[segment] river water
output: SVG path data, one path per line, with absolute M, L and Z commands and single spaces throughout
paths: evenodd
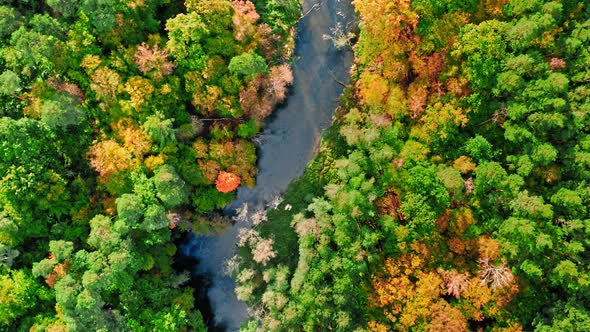
M 293 67 L 294 83 L 286 103 L 267 120 L 261 136 L 263 142 L 259 145 L 257 166 L 259 170 L 256 187 L 252 189 L 243 186 L 238 189 L 237 198 L 225 211 L 229 214 L 246 202 L 250 208 L 267 205 L 276 196 L 282 194 L 293 179 L 302 175 L 306 165 L 313 157 L 318 146 L 321 131 L 330 125 L 332 116 L 337 106 L 339 97 L 343 89 L 342 83 L 348 83 L 353 54 L 349 47 L 342 49 L 337 49 L 332 41 L 324 37 L 334 35 L 334 29 L 348 30 L 354 25 L 354 10 L 349 0 L 304 0 L 303 9 L 304 16 L 297 27 L 297 36 L 295 54 L 296 61 Z M 236 331 L 241 323 L 248 319 L 247 306 L 236 298 L 234 291 L 235 281 L 224 274 L 225 262 L 234 255 L 236 248 L 238 229 L 249 226 L 244 222 L 236 222 L 227 232 L 214 236 L 199 236 L 191 234 L 181 246 L 182 255 L 193 257 L 199 262 L 194 268 L 193 272 L 201 280 L 208 280 L 207 294 L 213 317 L 213 322 L 208 322 L 211 329 L 217 330 Z

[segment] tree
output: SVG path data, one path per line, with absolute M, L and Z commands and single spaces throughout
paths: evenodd
M 476 136 L 468 140 L 465 144 L 464 149 L 467 155 L 479 162 L 492 160 L 493 153 L 492 151 L 493 147 L 484 137 L 480 135 L 476 135 Z
M 77 125 L 81 123 L 85 116 L 84 112 L 80 108 L 78 104 L 78 100 L 72 96 L 62 93 L 58 93 L 51 99 L 46 100 L 41 108 L 41 120 L 47 124 L 51 128 L 64 128 Z
M 116 13 L 120 10 L 121 3 L 115 0 L 82 0 L 81 9 L 90 19 L 90 21 L 98 33 L 103 34 L 109 32 L 115 27 L 116 21 Z M 74 8 L 68 8 L 71 12 Z
M 143 126 L 144 131 L 153 139 L 153 141 L 160 144 L 160 150 L 166 146 L 176 144 L 177 140 L 176 139 L 175 130 L 173 127 L 173 119 L 165 119 L 164 115 L 160 112 L 156 112 L 156 114 L 148 117 Z
M 247 39 L 252 37 L 256 32 L 256 28 L 255 24 L 261 16 L 256 12 L 256 8 L 253 3 L 249 1 L 236 0 L 232 2 L 232 8 L 234 9 L 234 13 L 232 17 L 234 36 L 235 39 L 240 42 L 245 42 Z
M 188 195 L 184 180 L 181 178 L 173 167 L 169 165 L 164 165 L 156 168 L 154 175 L 154 181 L 157 192 L 157 197 L 163 202 L 164 206 L 170 209 L 185 203 L 188 201 Z
M 137 76 L 133 76 L 128 79 L 124 86 L 126 92 L 129 94 L 130 98 L 129 104 L 137 111 L 141 110 L 143 105 L 148 103 L 152 97 L 154 90 L 154 88 L 150 81 L 150 80 Z
M 98 215 L 90 220 L 90 233 L 86 242 L 91 246 L 99 250 L 103 254 L 109 254 L 115 251 L 123 244 L 122 241 L 121 234 L 114 231 L 112 227 L 113 225 L 111 218 L 103 215 Z
M 47 14 L 36 14 L 30 19 L 29 23 L 31 26 L 33 31 L 57 38 L 59 40 L 65 40 L 67 28 L 58 20 L 52 17 Z
M 169 55 L 165 50 L 160 50 L 157 44 L 152 47 L 145 43 L 137 46 L 137 50 L 134 57 L 137 66 L 143 74 L 148 75 L 156 80 L 160 80 L 165 76 L 170 75 L 173 71 L 175 65 L 167 59 Z
M 132 227 L 136 225 L 140 220 L 144 213 L 145 205 L 137 195 L 133 194 L 124 194 L 116 200 L 117 208 L 118 218 L 125 221 L 128 225 Z
M 20 19 L 20 15 L 17 10 L 11 7 L 2 5 L 0 8 L 0 39 L 4 40 L 5 39 L 10 36 L 13 32 L 17 30 L 21 24 Z
M 6 245 L 2 244 L 0 244 L 0 266 L 2 266 L 6 268 L 6 269 L 10 269 L 14 261 L 14 260 L 20 253 L 19 251 L 12 248 Z
M 73 243 L 69 241 L 58 240 L 56 241 L 49 241 L 49 250 L 58 261 L 62 262 L 72 256 L 74 249 Z
M 259 75 L 264 75 L 268 74 L 269 70 L 268 66 L 265 59 L 253 51 L 241 54 L 232 58 L 229 64 L 228 68 L 231 73 L 239 76 L 244 78 L 249 81 L 253 79 Z
M 203 69 L 205 55 L 200 44 L 202 40 L 209 36 L 210 33 L 209 26 L 202 21 L 202 16 L 195 12 L 190 12 L 186 14 L 180 14 L 170 19 L 166 23 L 166 30 L 168 31 L 169 39 L 166 45 L 167 49 L 176 60 L 179 65 L 191 70 Z
M 8 70 L 3 72 L 0 76 L 0 94 L 10 95 L 14 95 L 21 91 L 22 87 L 21 86 L 21 81 L 18 75 L 12 71 Z
M 239 186 L 240 182 L 240 178 L 234 174 L 228 172 L 220 171 L 216 181 L 216 186 L 217 190 L 223 193 L 228 193 L 234 190 Z
M 36 280 L 23 270 L 17 270 L 4 275 L 0 275 L 0 324 L 9 327 L 14 320 L 25 315 L 37 305 L 39 290 L 39 286 Z
M 97 69 L 93 71 L 90 77 L 91 81 L 90 88 L 95 92 L 98 99 L 106 102 L 111 105 L 116 98 L 119 85 L 121 82 L 121 76 L 115 71 L 107 67 L 102 66 Z M 88 57 L 84 59 L 89 59 Z M 84 62 L 81 64 L 84 65 Z
M 114 140 L 110 139 L 97 143 L 90 148 L 88 154 L 91 166 L 103 177 L 107 177 L 117 172 L 130 169 L 132 166 L 131 154 Z
M 42 122 L 24 118 L 17 120 L 6 118 L 0 118 L 0 157 L 3 161 L 0 165 L 0 204 L 3 208 L 19 226 L 23 234 L 40 236 L 48 221 L 54 217 L 59 217 L 68 213 L 71 205 L 69 193 L 66 189 L 67 183 L 61 175 L 65 170 L 63 156 L 52 132 Z
M 55 12 L 59 13 L 68 19 L 74 18 L 77 14 L 81 4 L 81 0 L 47 0 L 47 5 L 52 8 Z
M 4 58 L 8 68 L 19 73 L 22 76 L 27 76 L 31 77 L 37 74 L 45 71 L 49 72 L 53 70 L 55 66 L 53 60 L 56 45 L 59 44 L 59 40 L 53 36 L 47 35 L 33 30 L 29 30 L 21 26 L 19 29 L 12 33 L 10 40 L 10 48 L 5 49 Z
M 149 231 L 153 231 L 165 228 L 169 225 L 169 221 L 166 214 L 165 209 L 160 205 L 154 204 L 147 206 L 145 211 L 143 224 L 142 222 L 141 226 L 143 230 Z

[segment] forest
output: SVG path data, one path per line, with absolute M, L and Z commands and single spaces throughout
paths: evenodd
M 354 48 L 356 59 L 351 73 L 353 82 L 345 91 L 333 126 L 324 135 L 320 151 L 302 177 L 292 183 L 281 206 L 268 213 L 268 220 L 241 234 L 239 255 L 233 260 L 237 296 L 248 303 L 254 314 L 243 331 L 590 331 L 590 213 L 590 4 L 582 1 L 525 1 L 353 0 L 360 22 L 360 33 Z
M 242 331 L 542 331 L 590 331 L 590 3 L 571 0 L 353 0 L 360 30 L 338 46 L 348 47 L 352 39 L 355 61 L 331 127 L 324 132 L 318 152 L 302 176 L 291 183 L 280 204 L 239 234 L 236 252 L 226 268 L 236 281 L 235 294 L 249 306 L 250 319 L 242 325 Z M 297 25 L 303 14 L 299 0 L 0 0 L 0 331 L 208 331 L 189 281 L 191 274 L 175 267 L 179 240 L 185 233 L 208 234 L 220 232 L 233 222 L 220 211 L 234 200 L 238 186 L 256 186 L 257 137 L 267 117 L 289 96 Z
M 294 45 L 293 27 L 300 14 L 298 1 L 160 0 L 0 0 L 0 331 L 202 331 L 207 330 L 194 301 L 193 289 L 186 285 L 190 274 L 173 268 L 177 240 L 185 231 L 212 232 L 228 222 L 215 211 L 232 201 L 237 185 L 255 186 L 257 150 L 251 140 L 259 131 L 263 120 L 285 98 L 292 76 L 289 64 Z

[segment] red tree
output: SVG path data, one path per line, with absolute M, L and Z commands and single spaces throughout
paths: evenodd
M 227 193 L 232 191 L 236 189 L 239 185 L 241 181 L 239 177 L 235 174 L 223 171 L 220 171 L 218 177 L 216 181 L 216 186 L 217 190 L 223 193 Z

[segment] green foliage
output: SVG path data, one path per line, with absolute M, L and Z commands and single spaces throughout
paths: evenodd
M 36 306 L 37 297 L 39 292 L 39 286 L 36 280 L 32 278 L 29 274 L 22 270 L 17 270 L 5 275 L 0 275 L 0 323 L 4 326 L 9 326 L 19 317 L 23 316 Z
M 228 69 L 232 74 L 237 75 L 246 79 L 246 80 L 250 80 L 254 79 L 257 75 L 264 75 L 269 72 L 269 68 L 264 58 L 257 54 L 252 51 L 241 54 L 232 58 L 229 64 Z
M 114 28 L 116 22 L 116 18 L 115 16 L 121 5 L 117 0 L 82 0 L 80 9 L 90 18 L 90 21 L 98 33 L 104 33 Z M 60 6 L 60 9 L 72 13 L 75 7 L 65 8 L 65 6 Z
M 37 14 L 30 19 L 29 23 L 33 31 L 51 36 L 61 40 L 65 39 L 66 33 L 66 28 L 56 19 L 46 14 L 41 15 Z
M 234 198 L 234 192 L 226 193 L 222 193 L 217 190 L 213 188 L 197 189 L 193 194 L 192 205 L 195 210 L 202 213 L 212 211 L 212 210 L 221 208 L 230 203 Z
M 54 98 L 46 100 L 41 107 L 41 120 L 47 124 L 51 128 L 66 128 L 70 126 L 74 126 L 80 124 L 84 118 L 85 114 L 81 111 L 77 101 L 74 97 L 63 94 L 56 94 Z
M 239 125 L 237 129 L 237 135 L 238 137 L 246 139 L 254 137 L 259 131 L 259 126 L 257 122 L 253 119 L 251 119 L 246 122 Z
M 324 180 L 323 190 L 307 196 L 297 191 L 287 193 L 284 203 L 269 213 L 269 220 L 242 234 L 236 293 L 252 307 L 261 308 L 262 316 L 243 327 L 245 331 L 281 329 L 294 330 L 468 330 L 533 329 L 541 331 L 574 331 L 588 329 L 589 283 L 587 231 L 589 195 L 588 91 L 588 9 L 585 4 L 563 1 L 494 2 L 426 1 L 354 1 L 361 18 L 361 34 L 355 49 L 357 60 L 353 73 L 354 98 L 345 101 L 330 134 L 324 137 L 317 161 L 329 156 L 319 169 L 306 170 L 305 185 Z M 268 22 L 272 3 L 255 2 Z M 367 90 L 374 87 L 379 82 L 377 97 Z M 230 64 L 231 73 L 242 75 Z
M 492 159 L 493 153 L 492 149 L 493 149 L 492 145 L 483 137 L 477 134 L 475 137 L 468 140 L 465 145 L 464 149 L 468 156 L 473 158 L 478 161 L 488 161 Z
M 21 23 L 20 20 L 20 15 L 18 11 L 14 8 L 7 6 L 2 5 L 0 8 L 0 38 L 4 40 L 5 38 L 9 37 L 12 33 L 18 29 Z
M 176 207 L 187 202 L 188 197 L 185 186 L 185 182 L 179 176 L 174 168 L 169 165 L 165 165 L 158 168 L 155 172 L 154 181 L 157 192 L 157 196 L 164 204 L 168 208 Z
M 71 257 L 72 254 L 74 249 L 73 243 L 68 241 L 59 240 L 57 241 L 50 241 L 49 245 L 49 249 L 50 251 L 55 257 L 58 261 L 63 261 Z
M 8 95 L 15 94 L 21 91 L 22 87 L 21 86 L 21 81 L 18 75 L 11 71 L 8 70 L 3 72 L 0 76 L 0 93 Z
M 176 142 L 176 137 L 175 130 L 173 127 L 173 119 L 165 119 L 163 115 L 159 112 L 154 115 L 148 117 L 146 121 L 143 125 L 145 131 L 155 142 L 160 144 L 160 149 L 161 149 L 168 145 L 174 145 Z
M 8 117 L 0 118 L 0 330 L 30 331 L 206 331 L 206 327 L 194 303 L 193 290 L 173 268 L 176 239 L 205 213 L 228 205 L 235 195 L 219 193 L 213 186 L 220 165 L 238 174 L 250 186 L 255 182 L 255 146 L 241 139 L 250 139 L 258 132 L 260 122 L 248 119 L 240 105 L 240 94 L 248 82 L 240 78 L 252 75 L 244 66 L 233 76 L 228 68 L 232 58 L 249 51 L 255 73 L 269 74 L 266 56 L 274 66 L 288 60 L 280 58 L 294 38 L 288 33 L 299 16 L 297 1 L 273 3 L 275 17 L 288 8 L 291 23 L 273 22 L 273 26 L 281 35 L 271 40 L 266 26 L 259 26 L 256 18 L 250 23 L 246 39 L 236 37 L 242 23 L 234 17 L 236 3 L 226 0 L 172 2 L 165 0 L 131 1 L 101 0 L 0 0 L 0 114 Z M 230 117 L 237 121 L 222 120 L 211 126 L 197 118 L 196 114 L 215 119 Z M 209 141 L 216 141 L 218 154 L 209 154 Z
M 77 0 L 47 0 L 47 5 L 51 7 L 54 11 L 62 15 L 66 18 L 70 19 L 76 16 L 79 9 L 81 1 Z

